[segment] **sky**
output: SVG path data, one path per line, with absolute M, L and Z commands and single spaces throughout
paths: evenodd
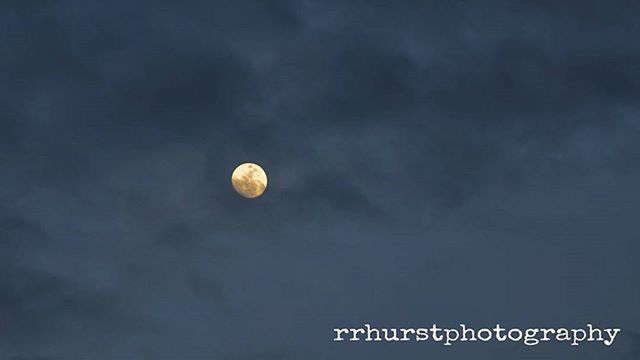
M 123 1 L 4 0 L 0 4 L 0 358 L 20 360 L 81 359 L 402 359 L 436 357 L 440 359 L 638 359 L 640 355 L 640 224 L 640 22 L 638 1 L 354 1 Z M 583 326 L 587 323 L 624 329 L 613 347 L 548 345 L 530 348 L 517 344 L 462 344 L 448 348 L 435 343 L 377 344 L 332 342 L 334 327 L 360 326 L 366 322 L 380 326 L 458 325 L 461 321 L 474 326 Z M 229 180 L 235 165 L 248 161 L 259 163 L 270 177 L 265 195 L 251 201 L 235 194 Z

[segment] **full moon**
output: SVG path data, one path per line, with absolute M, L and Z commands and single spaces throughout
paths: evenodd
M 255 198 L 263 194 L 267 186 L 267 177 L 265 171 L 258 165 L 254 163 L 243 163 L 234 170 L 231 177 L 231 182 L 236 192 L 246 198 Z

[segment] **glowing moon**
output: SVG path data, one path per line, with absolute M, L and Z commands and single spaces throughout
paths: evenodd
M 255 198 L 263 194 L 267 186 L 267 176 L 263 169 L 258 165 L 254 163 L 243 163 L 234 170 L 232 174 L 231 181 L 234 188 L 237 193 L 246 198 Z

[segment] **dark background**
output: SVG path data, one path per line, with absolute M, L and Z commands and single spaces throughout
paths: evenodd
M 636 1 L 254 1 L 3 1 L 0 5 L 0 359 L 34 359 L 629 359 L 640 359 L 640 222 L 640 3 Z M 367 321 L 378 327 L 441 325 L 552 327 L 594 325 L 624 328 L 614 346 L 549 344 L 528 348 L 520 344 L 457 344 L 448 349 L 437 343 L 383 344 L 332 343 L 333 327 L 360 326 Z M 229 182 L 233 167 L 246 160 L 262 164 L 270 178 L 264 196 L 250 201 L 235 194 Z

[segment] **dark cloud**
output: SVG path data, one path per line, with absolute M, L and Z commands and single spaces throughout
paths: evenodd
M 116 0 L 108 3 L 93 1 L 6 1 L 0 4 L 0 124 L 0 260 L 0 357 L 12 359 L 216 358 L 261 359 L 387 358 L 436 355 L 440 358 L 468 358 L 470 350 L 443 351 L 436 346 L 375 347 L 332 345 L 331 327 L 370 321 L 401 325 L 435 321 L 502 322 L 562 324 L 591 320 L 628 329 L 620 349 L 602 356 L 634 356 L 640 294 L 631 284 L 638 270 L 635 219 L 638 205 L 640 56 L 637 1 L 517 4 L 500 1 L 469 3 L 385 1 L 129 2 Z M 251 202 L 234 194 L 228 180 L 235 165 L 245 161 L 259 162 L 269 173 L 269 188 L 264 196 Z M 555 348 L 528 353 L 526 349 L 476 348 L 501 359 L 534 355 L 563 358 L 575 355 Z

